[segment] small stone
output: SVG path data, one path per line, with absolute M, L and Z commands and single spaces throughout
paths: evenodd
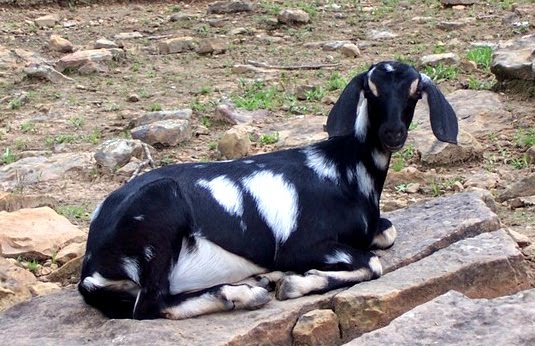
M 190 140 L 192 136 L 190 123 L 188 120 L 178 119 L 168 119 L 154 122 L 136 127 L 131 130 L 132 139 L 138 139 L 150 145 L 169 146 L 175 146 L 185 141 Z
M 433 54 L 424 56 L 420 58 L 420 65 L 423 66 L 436 66 L 440 64 L 447 65 L 456 65 L 459 63 L 459 59 L 457 55 L 453 53 L 444 53 L 440 54 Z
M 196 48 L 197 44 L 193 37 L 179 37 L 177 38 L 172 38 L 167 40 L 161 41 L 158 45 L 158 49 L 161 54 L 172 54 L 181 53 L 194 50 Z
M 99 167 L 109 172 L 112 172 L 128 163 L 132 157 L 141 157 L 143 154 L 142 142 L 138 140 L 118 139 L 110 139 L 99 145 L 94 156 L 96 162 Z
M 398 34 L 390 32 L 391 31 L 370 30 L 368 37 L 371 40 L 387 40 L 395 38 L 399 36 Z
M 78 68 L 90 62 L 98 63 L 121 59 L 125 57 L 125 51 L 121 49 L 111 48 L 113 49 L 98 49 L 79 51 L 65 56 L 60 59 L 56 64 L 56 69 L 61 72 L 68 68 Z
M 52 35 L 50 36 L 49 43 L 49 48 L 54 51 L 65 53 L 68 53 L 73 51 L 73 44 L 69 41 L 65 39 L 58 35 Z
M 433 17 L 418 16 L 411 18 L 411 21 L 413 21 L 419 24 L 423 24 L 428 23 L 434 20 L 435 18 Z
M 266 73 L 270 73 L 270 71 L 251 65 L 245 64 L 237 64 L 232 67 L 232 73 L 239 74 L 249 74 Z
M 295 90 L 295 95 L 298 100 L 307 100 L 307 94 L 315 90 L 316 88 L 315 86 L 311 85 L 298 85 Z
M 360 51 L 357 45 L 353 44 L 349 43 L 351 44 L 344 44 L 340 49 L 341 54 L 347 57 L 354 58 L 360 56 Z
M 136 39 L 145 37 L 142 34 L 138 32 L 127 32 L 125 33 L 119 33 L 115 35 L 114 34 L 114 39 L 119 40 Z
M 335 51 L 339 49 L 343 46 L 347 44 L 353 44 L 349 41 L 331 41 L 329 42 L 313 42 L 309 43 L 307 48 L 313 48 L 316 46 L 314 45 L 318 45 L 325 51 Z
M 229 34 L 233 36 L 246 34 L 250 31 L 246 28 L 242 27 L 238 27 L 231 30 L 230 30 Z
M 532 243 L 529 237 L 525 235 L 510 229 L 506 230 L 509 234 L 518 245 L 520 248 L 524 248 L 531 245 Z
M 409 183 L 407 186 L 406 191 L 407 193 L 412 194 L 418 193 L 418 192 L 420 189 L 420 184 L 416 183 Z
M 478 67 L 476 62 L 468 60 L 463 60 L 460 62 L 460 66 L 463 71 L 468 72 L 472 72 L 476 71 Z
M 177 119 L 190 120 L 192 115 L 192 110 L 188 108 L 183 109 L 178 109 L 174 110 L 160 111 L 148 112 L 137 118 L 133 120 L 129 123 L 128 128 L 132 128 L 138 126 L 149 124 L 156 121 Z
M 79 281 L 82 262 L 84 257 L 81 256 L 71 260 L 44 278 L 48 281 L 53 282 L 57 282 L 64 286 L 77 283 Z
M 535 145 L 534 145 L 530 147 L 526 152 L 527 161 L 531 164 L 535 164 Z
M 110 70 L 105 66 L 100 64 L 92 61 L 89 61 L 78 68 L 78 73 L 82 75 L 90 75 L 98 73 L 106 73 Z M 87 90 L 87 88 L 79 85 L 78 84 L 77 89 L 83 90 Z
M 53 83 L 70 82 L 75 81 L 71 78 L 66 76 L 49 65 L 45 63 L 31 63 L 25 67 L 22 71 L 29 77 L 43 79 Z
M 214 27 L 219 28 L 224 27 L 226 23 L 226 19 L 222 18 L 216 18 L 212 19 L 208 19 L 207 22 L 211 27 Z
M 235 126 L 226 132 L 219 141 L 217 148 L 221 155 L 227 159 L 236 159 L 244 157 L 248 154 L 251 146 L 251 142 L 249 138 L 249 134 L 247 130 L 240 126 Z
M 217 55 L 225 53 L 228 48 L 228 44 L 224 40 L 215 38 L 210 38 L 212 39 L 205 39 L 200 42 L 198 47 L 197 50 L 196 50 L 198 54 L 208 54 Z
M 61 290 L 61 287 L 55 283 L 49 282 L 39 282 L 29 287 L 30 291 L 33 296 L 41 296 L 46 295 L 57 292 Z
M 478 0 L 440 0 L 441 4 L 445 6 L 466 5 L 471 5 L 475 4 Z
M 57 253 L 55 257 L 55 261 L 61 265 L 63 265 L 73 259 L 83 255 L 85 252 L 86 246 L 85 242 L 76 242 L 68 245 L 63 248 Z
M 118 44 L 116 42 L 109 40 L 105 38 L 99 38 L 95 43 L 94 49 L 103 49 L 116 48 L 120 48 Z
M 320 102 L 325 105 L 331 105 L 335 104 L 337 99 L 334 98 L 334 97 L 327 95 L 322 98 Z
M 308 13 L 300 9 L 285 9 L 280 12 L 277 18 L 280 23 L 287 24 L 305 24 L 310 22 L 310 17 Z
M 293 343 L 294 346 L 328 346 L 340 344 L 340 333 L 336 314 L 331 309 L 324 309 L 322 310 L 314 310 L 300 316 L 295 326 L 292 331 Z
M 498 196 L 497 200 L 500 202 L 508 200 L 513 198 L 518 197 L 530 196 L 535 195 L 535 173 L 532 174 L 514 183 L 506 189 Z
M 442 30 L 449 31 L 458 30 L 465 26 L 466 26 L 467 23 L 464 21 L 442 21 L 437 24 L 437 28 Z
M 211 4 L 208 7 L 208 14 L 226 14 L 230 13 L 249 12 L 253 11 L 253 4 L 248 1 L 238 0 L 240 1 L 222 1 Z
M 128 102 L 139 102 L 140 100 L 140 98 L 138 94 L 130 94 L 127 99 Z
M 237 125 L 238 124 L 249 124 L 254 122 L 258 122 L 267 117 L 269 111 L 265 110 L 249 111 L 241 109 L 237 109 L 231 102 L 225 102 L 218 105 L 215 110 L 215 114 L 217 118 L 225 121 L 231 124 Z
M 52 27 L 56 25 L 59 21 L 60 19 L 58 15 L 54 14 L 50 14 L 38 18 L 34 20 L 35 24 L 39 27 L 41 28 L 48 27 Z
M 130 161 L 125 165 L 117 170 L 115 173 L 113 177 L 114 181 L 116 181 L 120 183 L 124 183 L 128 181 L 128 179 L 132 177 L 133 173 L 138 169 L 142 161 L 136 157 L 132 157 Z

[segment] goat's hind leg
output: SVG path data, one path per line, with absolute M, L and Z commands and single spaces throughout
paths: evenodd
M 247 284 L 239 284 L 235 285 L 229 284 L 222 284 L 211 288 L 196 292 L 186 293 L 170 296 L 166 300 L 166 307 L 162 312 L 163 317 L 170 319 L 183 319 L 211 313 L 240 309 L 254 310 L 259 308 L 268 303 L 272 299 L 269 293 L 264 287 L 254 287 Z
M 391 221 L 385 218 L 380 218 L 377 225 L 377 230 L 371 244 L 371 249 L 387 249 L 391 247 L 394 243 L 397 236 L 397 231 Z

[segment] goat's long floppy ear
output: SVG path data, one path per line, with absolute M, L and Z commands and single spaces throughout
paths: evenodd
M 427 97 L 430 114 L 430 119 L 432 130 L 437 139 L 441 141 L 450 143 L 457 144 L 458 124 L 456 114 L 451 106 L 444 96 L 427 75 L 421 73 L 422 91 Z
M 366 81 L 367 71 L 354 77 L 345 88 L 330 112 L 327 121 L 326 127 L 329 137 L 340 136 L 349 134 L 354 131 L 357 114 L 357 107 L 359 103 L 359 99 L 365 83 Z

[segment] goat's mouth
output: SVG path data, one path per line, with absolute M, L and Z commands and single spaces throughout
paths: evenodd
M 403 143 L 393 146 L 385 144 L 383 144 L 384 148 L 389 151 L 393 153 L 398 151 L 403 147 L 404 143 Z

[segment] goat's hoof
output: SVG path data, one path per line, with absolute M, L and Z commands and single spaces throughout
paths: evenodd
M 397 232 L 396 228 L 392 225 L 380 233 L 379 233 L 374 236 L 371 246 L 376 249 L 381 249 L 383 250 L 392 247 L 395 241 L 397 236 Z
M 265 288 L 259 287 L 253 287 L 246 285 L 232 286 L 228 285 L 222 289 L 222 296 L 225 306 L 225 310 L 242 309 L 247 309 L 252 310 L 257 309 L 266 304 L 272 299 L 269 293 Z
M 290 276 L 287 276 L 280 280 L 277 284 L 275 292 L 275 295 L 278 300 L 284 300 L 296 298 L 301 297 L 303 294 L 299 290 L 299 285 L 298 281 L 303 278 L 295 274 Z
M 280 280 L 281 280 L 287 275 L 283 272 L 279 271 L 274 271 L 276 272 L 270 272 L 265 274 L 257 275 L 255 278 L 256 282 L 256 286 L 262 287 L 266 289 L 271 292 L 271 291 L 275 290 L 276 286 Z

